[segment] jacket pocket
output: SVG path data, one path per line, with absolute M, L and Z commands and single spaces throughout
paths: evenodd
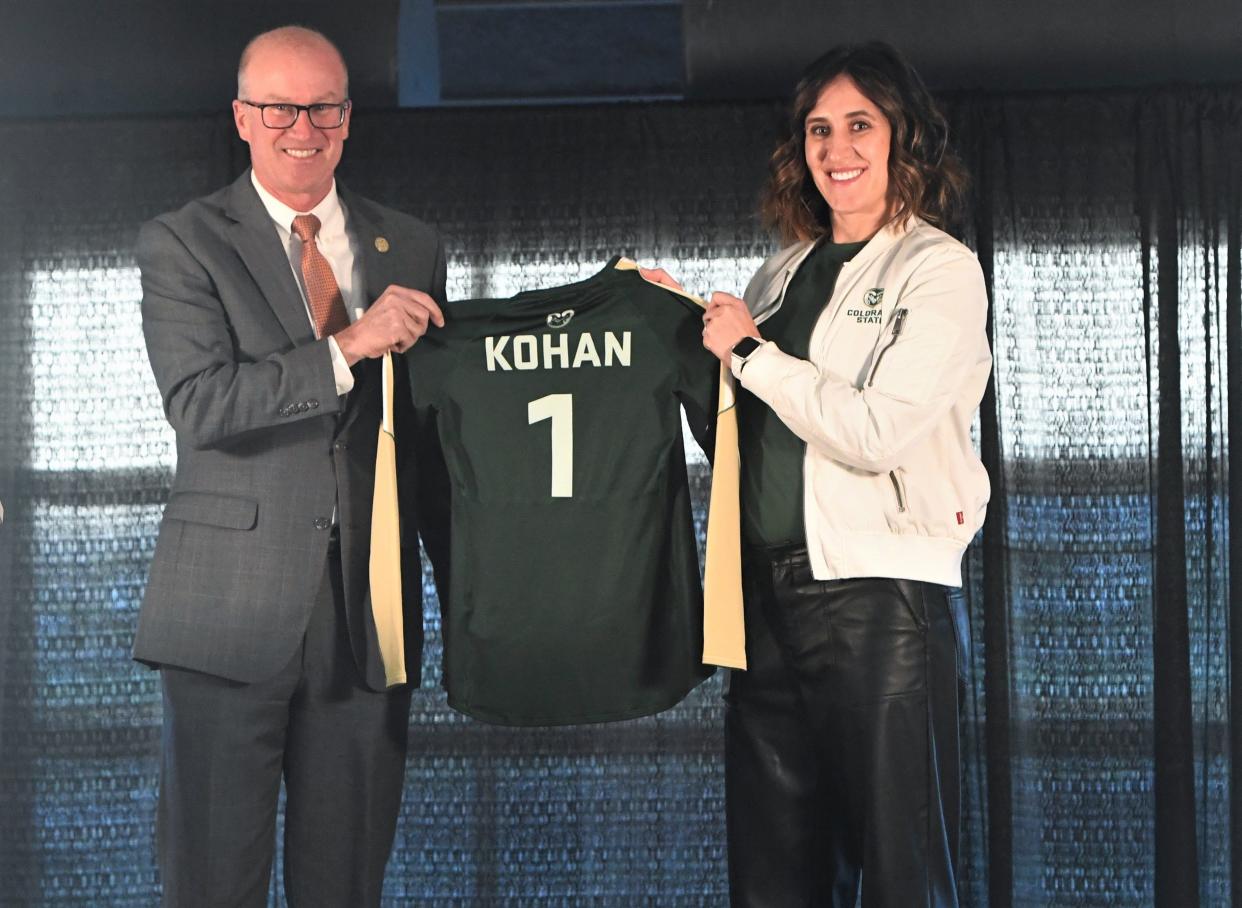
M 907 499 L 903 481 L 897 470 L 895 469 L 888 473 L 893 488 L 896 499 L 897 511 L 904 514 L 907 510 Z
M 184 491 L 172 494 L 165 509 L 164 517 L 188 522 L 241 530 L 253 529 L 257 521 L 257 502 L 252 499 L 206 492 Z
M 980 510 L 987 499 L 987 481 L 981 465 L 966 459 L 972 456 L 968 451 L 960 455 L 944 454 L 941 448 L 939 452 L 930 450 L 895 470 L 906 498 L 907 511 L 902 517 L 913 530 L 921 534 L 955 540 L 964 545 L 968 544 L 977 529 Z
M 908 528 L 907 515 L 898 512 L 896 489 L 889 473 L 867 471 L 837 462 L 808 446 L 807 458 L 813 460 L 810 469 L 811 478 L 807 486 L 810 494 L 806 501 L 807 538 L 817 538 L 820 532 L 876 534 L 904 532 Z

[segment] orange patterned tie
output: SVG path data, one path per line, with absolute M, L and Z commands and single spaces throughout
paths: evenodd
M 322 224 L 314 214 L 297 215 L 293 220 L 292 229 L 302 242 L 301 267 L 317 338 L 323 338 L 332 335 L 350 325 L 340 290 L 329 263 L 319 250 L 315 238 Z

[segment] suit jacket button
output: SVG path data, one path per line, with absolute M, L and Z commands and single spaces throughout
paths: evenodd
M 330 528 L 330 519 L 323 517 L 318 517 L 314 519 L 314 527 L 320 530 L 324 530 Z
M 305 412 L 310 408 L 306 402 L 300 402 L 297 408 L 299 412 Z
M 319 405 L 319 401 L 316 399 L 312 399 L 308 401 L 310 409 L 316 409 Z

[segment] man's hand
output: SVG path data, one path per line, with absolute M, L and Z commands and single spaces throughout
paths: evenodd
M 427 330 L 430 322 L 442 328 L 445 322 L 441 309 L 429 295 L 421 291 L 391 284 L 357 321 L 334 335 L 342 354 L 350 366 L 365 358 L 377 358 L 390 351 L 400 353 L 409 349 Z
M 762 338 L 743 300 L 722 292 L 714 292 L 703 318 L 704 323 L 703 344 L 724 363 L 729 365 L 732 347 L 745 336 Z

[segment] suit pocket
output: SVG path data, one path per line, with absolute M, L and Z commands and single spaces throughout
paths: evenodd
M 257 502 L 251 499 L 205 492 L 181 491 L 171 496 L 164 513 L 164 517 L 188 522 L 241 530 L 253 530 L 257 521 Z

